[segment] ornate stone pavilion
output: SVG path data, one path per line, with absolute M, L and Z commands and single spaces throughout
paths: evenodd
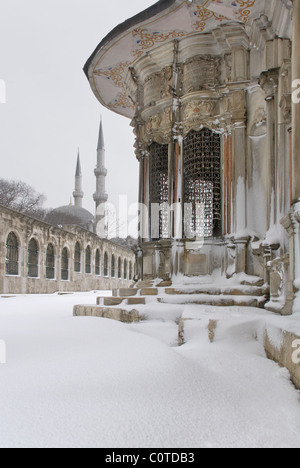
M 241 272 L 263 278 L 271 287 L 270 309 L 285 314 L 291 314 L 296 287 L 300 287 L 299 275 L 300 165 L 300 107 L 295 80 L 300 79 L 300 0 L 161 0 L 148 9 L 115 28 L 99 45 L 86 64 L 85 71 L 93 91 L 100 103 L 109 109 L 130 119 L 136 136 L 136 155 L 140 165 L 140 181 L 139 200 L 141 204 L 139 268 L 140 279 L 147 280 L 158 277 L 166 280 L 179 273 L 188 276 L 208 275 L 219 269 L 227 278 Z

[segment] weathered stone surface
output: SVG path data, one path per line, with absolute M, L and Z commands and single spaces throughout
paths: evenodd
M 87 316 L 105 318 L 127 323 L 139 322 L 144 318 L 135 310 L 130 311 L 126 311 L 120 308 L 113 308 L 98 306 L 82 305 L 78 305 L 74 307 L 73 315 L 78 317 L 79 316 Z
M 113 292 L 113 296 L 116 297 L 133 297 L 137 295 L 138 290 L 133 288 L 122 288 L 120 289 L 114 289 Z
M 232 306 L 247 307 L 264 308 L 267 299 L 264 297 L 238 296 L 212 295 L 204 295 L 193 295 L 179 296 L 176 302 L 174 300 L 171 296 L 167 297 L 167 296 L 158 298 L 158 302 L 166 304 L 172 304 L 176 303 L 181 304 L 212 305 L 218 307 L 230 307 Z
M 123 298 L 113 297 L 106 297 L 102 298 L 100 297 L 98 298 L 97 299 L 97 305 L 110 306 L 108 307 L 116 306 L 120 305 L 123 301 L 124 300 Z
M 269 359 L 273 360 L 283 367 L 286 367 L 289 371 L 291 375 L 291 379 L 298 390 L 300 387 L 300 364 L 293 363 L 293 357 L 296 357 L 300 355 L 300 353 L 297 353 L 297 348 L 299 349 L 300 340 L 300 336 L 295 334 L 278 328 L 277 333 L 282 336 L 281 346 L 278 347 L 278 345 L 272 341 L 271 336 L 270 338 L 268 330 L 265 335 L 265 347 L 266 353 Z
M 210 320 L 209 323 L 208 327 L 209 335 L 209 339 L 212 344 L 215 338 L 215 332 L 217 327 L 217 323 L 219 323 L 215 320 Z
M 189 319 L 181 318 L 179 322 L 178 329 L 178 346 L 182 346 L 185 342 L 184 334 L 185 328 L 185 324 L 187 321 L 191 321 L 194 319 Z M 215 332 L 217 327 L 218 321 L 214 320 L 210 320 L 209 322 L 208 329 L 208 338 L 212 344 L 215 338 Z
M 142 289 L 140 293 L 142 297 L 143 296 L 157 296 L 158 294 L 158 289 L 156 288 L 145 288 L 143 289 Z
M 188 288 L 177 289 L 175 288 L 166 288 L 164 292 L 168 295 L 184 295 L 188 294 L 195 295 L 212 295 L 217 296 L 221 295 L 228 296 L 252 296 L 259 297 L 268 294 L 268 288 L 252 287 L 252 286 L 236 288 L 217 288 L 213 286 L 208 287 L 196 289 Z
M 130 305 L 145 305 L 146 303 L 146 298 L 144 297 L 137 297 L 135 298 L 128 298 L 127 302 L 129 306 Z
M 166 288 L 170 287 L 172 286 L 172 282 L 171 280 L 169 281 L 163 281 L 156 286 L 159 288 L 163 287 Z
M 128 287 L 132 281 L 104 276 L 104 262 L 102 261 L 99 276 L 96 272 L 94 264 L 97 250 L 99 251 L 101 259 L 107 254 L 110 263 L 113 255 L 117 258 L 121 258 L 122 264 L 127 261 L 128 268 L 127 277 L 129 277 L 129 269 L 130 261 L 133 268 L 135 261 L 135 253 L 126 248 L 99 237 L 95 234 L 79 227 L 75 228 L 71 226 L 67 229 L 61 229 L 0 206 L 0 249 L 2 253 L 0 261 L 0 294 L 41 294 L 66 293 L 96 290 L 110 290 L 117 287 Z M 6 274 L 6 249 L 7 235 L 12 232 L 18 239 L 19 255 L 17 269 L 19 273 L 15 276 Z M 91 274 L 85 273 L 85 266 L 82 261 L 81 272 L 75 272 L 74 257 L 75 246 L 78 241 L 81 245 L 82 255 L 86 248 L 90 247 L 92 255 L 91 261 L 92 265 Z M 28 245 L 31 239 L 36 240 L 39 249 L 38 266 L 39 278 L 28 278 Z M 54 279 L 47 279 L 47 247 L 51 244 L 54 248 L 55 257 L 54 268 Z M 68 280 L 62 280 L 61 262 L 62 250 L 65 246 L 68 251 Z

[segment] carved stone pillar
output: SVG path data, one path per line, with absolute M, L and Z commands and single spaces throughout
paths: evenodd
M 293 180 L 292 187 L 292 202 L 297 203 L 300 199 L 300 104 L 293 100 L 292 111 L 292 121 L 293 159 L 292 176 Z M 300 56 L 299 52 L 300 44 L 300 0 L 293 0 L 293 44 L 292 67 L 292 78 L 293 82 L 296 80 L 300 80 Z
M 286 305 L 283 312 L 287 315 L 292 313 L 293 309 L 293 303 L 295 296 L 296 291 L 300 290 L 300 203 L 296 203 L 292 208 L 289 214 L 284 217 L 281 221 L 281 223 L 286 230 L 289 236 L 290 242 L 290 256 L 289 254 L 290 262 L 290 267 L 287 298 Z
M 232 216 L 232 230 L 237 233 L 245 230 L 247 221 L 246 202 L 246 175 L 247 173 L 246 166 L 246 109 L 245 91 L 242 89 L 231 94 L 232 118 L 233 122 L 232 139 L 229 139 L 230 144 L 229 149 L 229 173 L 231 173 L 232 189 L 232 208 L 231 212 Z M 232 150 L 232 154 L 230 154 L 230 150 Z
M 178 53 L 179 41 L 175 39 L 174 44 L 173 73 L 172 88 L 170 91 L 172 95 L 173 104 L 172 107 L 172 138 L 171 153 L 169 159 L 169 205 L 173 208 L 170 213 L 170 238 L 182 238 L 182 216 L 183 210 L 182 205 L 182 159 L 183 155 L 182 148 L 182 139 L 180 121 L 181 123 L 181 111 L 180 92 L 181 81 L 179 77 L 181 71 L 178 66 Z
M 150 214 L 149 207 L 149 158 L 144 155 L 139 159 L 140 168 L 139 166 L 139 209 L 140 213 L 139 220 L 139 242 L 144 242 L 149 240 L 149 212 Z
M 269 228 L 276 223 L 276 164 L 277 142 L 277 121 L 278 99 L 278 91 L 279 69 L 277 68 L 261 74 L 260 83 L 266 94 L 267 110 L 267 168 L 266 172 L 267 204 L 268 226 Z
M 234 129 L 232 134 L 233 144 L 233 161 L 234 165 L 233 172 L 233 188 L 234 191 L 233 222 L 235 234 L 245 230 L 247 221 L 246 210 L 246 126 L 241 126 Z
M 249 244 L 250 240 L 250 237 L 243 237 L 235 239 L 236 251 L 236 273 L 247 273 L 247 248 Z
M 176 141 L 175 145 L 174 158 L 174 196 L 173 201 L 174 205 L 173 214 L 173 228 L 172 237 L 175 239 L 182 239 L 183 237 L 183 192 L 182 188 L 183 184 L 183 145 L 182 141 Z

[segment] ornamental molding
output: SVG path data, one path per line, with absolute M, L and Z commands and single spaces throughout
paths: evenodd
M 266 100 L 269 100 L 275 97 L 275 94 L 278 87 L 279 82 L 279 78 L 280 68 L 276 68 L 262 73 L 260 77 L 260 85 L 265 92 L 266 96 Z

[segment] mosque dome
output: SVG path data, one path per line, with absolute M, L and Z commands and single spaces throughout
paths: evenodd
M 76 225 L 84 228 L 89 229 L 91 223 L 95 223 L 95 219 L 93 215 L 87 210 L 81 207 L 72 205 L 66 205 L 68 206 L 63 206 L 55 209 L 47 216 L 46 221 L 50 224 L 57 226 Z

